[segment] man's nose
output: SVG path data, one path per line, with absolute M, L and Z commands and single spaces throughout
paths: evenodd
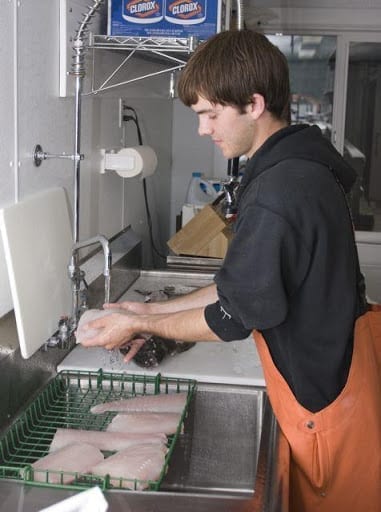
M 202 136 L 211 135 L 213 130 L 210 124 L 207 120 L 203 119 L 200 119 L 199 122 L 198 132 L 200 136 Z

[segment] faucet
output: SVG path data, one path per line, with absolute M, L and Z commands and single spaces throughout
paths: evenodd
M 223 188 L 224 192 L 223 211 L 226 218 L 230 218 L 230 217 L 234 216 L 237 211 L 236 198 L 236 194 L 239 183 L 238 178 L 232 177 L 230 179 L 222 183 Z
M 84 277 L 86 273 L 80 269 L 78 253 L 79 249 L 99 243 L 102 247 L 104 255 L 104 267 L 103 274 L 105 278 L 105 295 L 104 302 L 110 302 L 110 290 L 111 270 L 112 256 L 108 239 L 102 235 L 97 235 L 84 241 L 75 242 L 72 247 L 72 256 L 68 268 L 69 276 L 72 282 L 72 308 L 71 329 L 72 333 L 75 329 L 80 315 L 80 310 L 86 307 L 85 299 L 82 299 L 82 303 L 80 306 L 81 284 L 83 282 L 86 288 L 88 287 Z
M 231 218 L 236 214 L 237 210 L 236 197 L 239 184 L 240 157 L 236 157 L 228 160 L 228 167 L 227 172 L 228 176 L 226 180 L 222 182 L 223 192 L 224 190 L 223 205 L 222 210 L 226 218 Z

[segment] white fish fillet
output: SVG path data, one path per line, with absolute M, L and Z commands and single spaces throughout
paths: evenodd
M 119 313 L 123 314 L 126 312 L 121 309 L 111 309 L 107 310 L 93 309 L 89 309 L 83 313 L 79 320 L 76 332 L 76 344 L 80 343 L 84 340 L 92 338 L 99 334 L 99 329 L 95 329 L 83 330 L 83 326 L 89 322 L 97 319 L 115 313 Z
M 99 449 L 105 451 L 118 451 L 137 444 L 167 444 L 167 436 L 163 433 L 152 433 L 148 434 L 136 433 L 118 433 L 103 431 L 97 431 L 74 429 L 57 428 L 50 447 L 50 452 L 58 450 L 65 446 L 75 443 L 86 443 L 95 446 Z
M 134 480 L 139 480 L 136 485 L 136 489 L 141 490 L 148 487 L 148 480 L 154 481 L 158 479 L 165 462 L 165 453 L 160 446 L 150 445 L 139 445 L 130 447 L 116 453 L 93 467 L 91 471 L 95 476 L 103 476 L 110 475 L 110 483 L 117 487 L 134 488 L 134 483 L 120 481 L 120 478 Z
M 182 412 L 186 404 L 188 394 L 184 391 L 179 393 L 148 395 L 140 396 L 108 402 L 96 405 L 91 408 L 91 413 L 102 413 L 107 411 L 124 412 L 155 412 L 159 413 L 168 412 Z
M 47 476 L 46 470 L 55 471 L 75 472 L 82 473 L 88 473 L 93 466 L 104 460 L 104 456 L 99 449 L 92 445 L 84 443 L 73 443 L 43 457 L 32 464 L 34 470 L 34 480 L 40 482 L 47 482 L 52 484 L 69 483 L 75 480 L 75 475 L 63 475 L 61 480 L 61 474 L 57 473 L 49 472 Z
M 110 432 L 151 433 L 163 432 L 168 435 L 176 433 L 177 428 L 181 419 L 181 413 L 142 413 L 117 414 L 108 426 L 106 430 Z

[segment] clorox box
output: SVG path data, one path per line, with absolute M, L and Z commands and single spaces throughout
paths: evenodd
M 182 38 L 195 37 L 204 40 L 217 33 L 228 28 L 230 17 L 230 0 L 109 0 L 108 7 L 108 35 L 117 36 L 146 37 Z

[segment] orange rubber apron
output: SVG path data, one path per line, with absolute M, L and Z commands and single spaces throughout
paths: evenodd
M 298 403 L 285 380 L 274 365 L 265 340 L 259 332 L 254 331 L 254 337 L 262 364 L 269 398 L 280 428 L 290 447 L 290 495 L 289 512 L 381 512 L 381 311 L 371 310 L 356 321 L 352 361 L 346 385 L 336 400 L 319 412 L 313 414 Z

